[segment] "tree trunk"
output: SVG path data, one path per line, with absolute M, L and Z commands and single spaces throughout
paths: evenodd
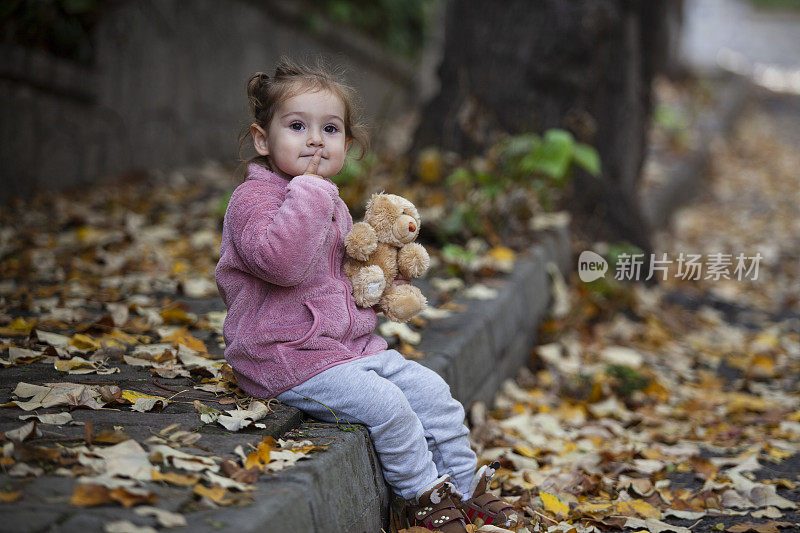
M 604 175 L 599 180 L 579 171 L 574 174 L 573 214 L 583 233 L 591 238 L 611 241 L 626 240 L 648 253 L 652 250 L 650 234 L 637 202 L 636 187 L 645 154 L 645 136 L 649 119 L 651 78 L 662 61 L 659 54 L 667 32 L 661 31 L 661 14 L 670 0 L 515 0 L 492 1 L 453 0 L 448 4 L 444 56 L 439 71 L 441 90 L 425 107 L 410 153 L 412 158 L 425 146 L 436 146 L 465 155 L 478 153 L 497 138 L 498 132 L 518 133 L 558 128 L 570 130 L 579 141 L 595 146 L 601 157 Z

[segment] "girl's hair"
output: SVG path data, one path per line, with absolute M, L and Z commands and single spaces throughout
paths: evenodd
M 250 77 L 247 83 L 247 93 L 252 120 L 266 131 L 279 105 L 284 101 L 303 92 L 311 92 L 326 90 L 339 97 L 345 106 L 344 126 L 346 138 L 351 139 L 357 143 L 361 150 L 358 160 L 364 157 L 369 148 L 369 140 L 366 126 L 362 121 L 358 98 L 354 89 L 340 80 L 340 74 L 330 72 L 319 57 L 314 66 L 293 61 L 286 56 L 282 56 L 277 64 L 274 76 L 270 77 L 267 73 L 257 72 Z M 237 173 L 244 177 L 248 164 L 254 162 L 267 168 L 271 168 L 269 157 L 258 155 L 244 161 Z M 238 154 L 241 162 L 241 152 L 243 144 L 251 135 L 248 124 L 239 136 Z

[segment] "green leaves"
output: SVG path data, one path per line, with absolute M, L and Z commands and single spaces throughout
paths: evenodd
M 547 177 L 554 185 L 563 186 L 570 176 L 573 163 L 597 177 L 601 170 L 600 159 L 596 150 L 590 146 L 576 142 L 571 133 L 560 129 L 551 129 L 546 131 L 543 137 L 533 134 L 525 134 L 513 137 L 505 142 L 501 152 L 502 167 L 515 179 L 525 181 L 536 179 L 537 175 Z

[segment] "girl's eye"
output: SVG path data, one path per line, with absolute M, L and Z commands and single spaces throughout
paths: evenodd
M 334 125 L 330 124 L 325 126 L 324 131 L 327 133 L 331 133 L 329 134 L 335 133 L 338 131 L 338 127 Z
M 303 124 L 300 122 L 293 122 L 288 126 L 292 129 L 296 131 L 301 131 L 303 128 Z

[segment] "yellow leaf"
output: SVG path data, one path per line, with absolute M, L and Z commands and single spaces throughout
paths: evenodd
M 197 484 L 199 480 L 199 476 L 189 475 L 182 475 L 172 471 L 164 473 L 154 469 L 152 471 L 152 481 L 163 481 L 174 485 L 183 486 L 192 486 Z
M 229 505 L 244 504 L 252 501 L 252 495 L 240 493 L 235 494 L 230 492 L 224 488 L 219 486 L 216 486 L 209 488 L 197 483 L 192 491 L 199 496 L 205 497 L 211 500 L 216 504 L 225 506 Z
M 747 411 L 758 412 L 764 412 L 771 408 L 774 404 L 760 397 L 743 393 L 733 393 L 728 396 L 729 401 L 727 406 L 729 414 L 739 413 Z
M 514 452 L 525 457 L 532 458 L 536 458 L 538 454 L 536 450 L 528 446 L 520 444 L 515 444 L 513 448 Z
M 499 261 L 513 262 L 516 257 L 516 253 L 511 249 L 504 246 L 500 245 L 494 247 L 486 253 L 487 255 L 494 260 Z
M 198 495 L 209 498 L 216 503 L 222 503 L 226 495 L 226 489 L 220 486 L 208 487 L 199 484 L 194 487 L 193 492 Z
M 165 400 L 165 398 L 160 396 L 150 395 L 135 391 L 126 389 L 122 391 L 122 398 L 130 402 L 131 403 L 135 403 L 139 399 L 154 399 Z
M 68 372 L 76 369 L 85 368 L 95 368 L 94 364 L 80 357 L 76 356 L 68 360 L 59 360 L 54 363 L 54 368 L 59 371 Z
M 569 507 L 556 496 L 540 490 L 539 495 L 542 500 L 545 509 L 551 512 L 555 515 L 567 516 L 569 512 Z
M 95 484 L 80 484 L 75 486 L 72 497 L 70 501 L 70 505 L 81 507 L 88 507 L 106 504 L 112 501 L 109 489 L 103 485 Z
M 15 336 L 28 335 L 36 324 L 37 320 L 34 318 L 27 320 L 21 317 L 17 317 L 7 326 L 0 328 L 0 335 L 7 336 Z
M 300 446 L 294 447 L 289 450 L 294 453 L 299 453 L 306 454 L 312 451 L 317 451 L 326 450 L 328 446 L 320 445 L 310 445 L 306 446 Z
M 576 443 L 571 441 L 567 441 L 564 445 L 564 446 L 563 450 L 558 454 L 560 455 L 564 455 L 575 451 L 579 448 L 578 447 Z
M 775 459 L 782 460 L 792 456 L 795 453 L 793 452 L 770 447 L 768 451 L 769 455 Z
M 109 495 L 112 499 L 125 507 L 130 507 L 141 504 L 148 504 L 152 505 L 156 503 L 157 499 L 157 495 L 154 493 L 144 491 L 142 492 L 130 490 L 124 487 L 119 487 L 114 489 L 110 490 Z
M 184 273 L 189 270 L 189 265 L 186 261 L 182 260 L 178 260 L 173 263 L 171 270 L 173 275 L 176 275 Z
M 441 154 L 437 148 L 428 148 L 420 151 L 418 162 L 418 174 L 421 180 L 426 183 L 433 184 L 438 183 L 442 177 L 442 159 Z
M 578 505 L 577 510 L 580 514 L 602 515 L 614 509 L 614 506 L 612 502 L 598 503 L 592 503 L 586 502 Z
M 19 492 L 13 491 L 8 491 L 0 490 L 0 502 L 5 503 L 10 503 L 19 500 L 21 496 Z
M 249 454 L 245 463 L 245 469 L 256 467 L 262 470 L 264 465 L 268 464 L 270 460 L 270 453 L 272 448 L 273 450 L 276 441 L 271 437 L 267 437 L 259 443 L 255 451 Z
M 666 403 L 669 399 L 669 393 L 666 388 L 659 383 L 654 379 L 653 379 L 643 391 L 646 395 L 660 403 Z
M 161 339 L 166 342 L 173 342 L 177 348 L 180 343 L 195 351 L 201 353 L 207 353 L 207 349 L 204 343 L 190 334 L 185 328 L 181 328 L 181 329 L 168 336 Z
M 162 318 L 165 322 L 169 323 L 173 323 L 190 324 L 194 321 L 186 312 L 179 308 L 164 309 L 160 314 Z
M 127 345 L 134 345 L 139 343 L 139 339 L 116 328 L 115 327 L 112 331 L 104 335 L 102 339 L 112 339 L 118 341 Z
M 80 350 L 85 351 L 93 351 L 101 348 L 101 344 L 87 335 L 81 334 L 75 334 L 69 342 L 70 345 L 74 346 Z
M 763 354 L 759 355 L 756 355 L 753 359 L 747 370 L 748 376 L 758 378 L 769 378 L 775 376 L 775 369 L 773 360 L 771 356 Z
M 661 515 L 661 511 L 645 501 L 641 500 L 633 500 L 631 501 L 620 501 L 616 502 L 615 507 L 617 513 L 626 516 L 631 516 L 638 515 L 644 518 L 651 518 L 660 519 Z

